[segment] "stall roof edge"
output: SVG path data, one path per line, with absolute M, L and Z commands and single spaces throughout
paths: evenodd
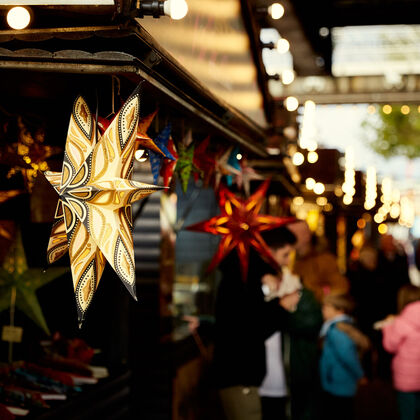
M 268 156 L 264 146 L 266 135 L 262 127 L 236 109 L 213 94 L 183 67 L 165 50 L 137 23 L 123 26 L 112 26 L 38 29 L 19 31 L 0 31 L 0 68 L 5 69 L 18 69 L 42 71 L 60 71 L 70 73 L 135 73 L 174 99 L 190 112 L 205 120 L 224 136 L 239 144 L 252 154 L 262 157 Z

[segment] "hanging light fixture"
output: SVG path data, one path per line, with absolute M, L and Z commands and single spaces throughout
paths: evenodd
M 9 26 L 13 29 L 17 30 L 21 30 L 27 27 L 31 20 L 31 14 L 29 10 L 24 7 L 19 6 L 11 8 L 8 12 L 6 19 Z
M 161 16 L 166 15 L 170 17 L 174 20 L 179 20 L 185 17 L 188 12 L 188 3 L 184 0 L 167 0 L 163 1 L 157 0 L 137 0 L 136 7 L 136 16 L 141 18 L 147 15 L 155 18 L 159 18 Z

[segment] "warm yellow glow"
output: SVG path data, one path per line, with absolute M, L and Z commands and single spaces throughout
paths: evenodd
M 367 108 L 367 112 L 370 114 L 374 114 L 376 111 L 376 107 L 373 105 L 369 105 Z
M 303 204 L 304 204 L 304 198 L 300 196 L 298 196 L 293 198 L 293 204 L 297 206 L 299 206 Z
M 408 115 L 410 112 L 410 107 L 407 105 L 403 105 L 401 108 L 401 113 L 405 115 Z
M 287 70 L 283 70 L 281 74 L 281 80 L 284 85 L 288 85 L 292 83 L 294 81 L 295 77 L 294 71 L 289 69 L 285 69 Z
M 352 203 L 353 199 L 354 198 L 350 195 L 346 194 L 343 197 L 343 203 L 346 205 L 350 205 Z
M 387 233 L 388 229 L 387 225 L 383 223 L 381 223 L 378 227 L 378 232 L 382 235 Z
M 313 190 L 314 192 L 319 195 L 323 193 L 324 193 L 325 189 L 324 183 L 318 182 L 314 185 Z
M 290 96 L 285 99 L 284 104 L 286 108 L 289 112 L 295 111 L 298 108 L 299 104 L 298 99 L 292 96 Z
M 237 153 L 236 158 L 238 159 L 236 160 L 241 160 L 243 157 L 241 153 Z
M 317 205 L 321 206 L 325 206 L 328 202 L 327 198 L 325 197 L 317 197 L 316 202 Z
M 343 196 L 343 191 L 341 187 L 340 186 L 336 186 L 334 190 L 334 194 L 338 197 L 339 197 Z
M 392 111 L 392 106 L 388 104 L 386 105 L 384 105 L 382 109 L 383 113 L 388 114 L 390 114 Z
M 295 166 L 298 166 L 304 163 L 304 155 L 302 153 L 298 152 L 294 153 L 294 154 L 292 158 L 292 161 Z
M 139 162 L 143 162 L 147 160 L 147 154 L 145 157 L 145 150 L 143 149 L 138 149 L 135 153 L 135 159 Z
M 169 16 L 174 20 L 178 20 L 182 19 L 187 15 L 188 11 L 188 5 L 186 1 L 184 0 L 166 0 L 163 4 L 164 9 L 164 13 Z
M 366 225 L 366 221 L 362 218 L 360 219 L 358 219 L 357 223 L 357 227 L 360 229 L 364 229 Z
M 315 232 L 318 226 L 319 217 L 319 213 L 318 210 L 310 210 L 307 215 L 306 217 L 306 221 L 309 227 L 312 232 Z
M 314 187 L 316 183 L 316 181 L 312 178 L 307 178 L 305 182 L 305 185 L 308 190 L 312 190 Z
M 273 3 L 272 5 L 268 7 L 268 11 L 272 18 L 272 19 L 277 20 L 283 17 L 284 13 L 284 7 L 279 3 Z
M 240 3 L 236 0 L 225 0 L 217 2 L 217 7 L 215 7 L 214 0 L 201 0 L 197 1 L 190 1 L 188 5 L 190 12 L 210 17 L 216 19 L 233 19 L 240 15 L 241 11 Z
M 374 215 L 374 218 L 373 218 L 376 223 L 378 223 L 378 224 L 383 222 L 384 220 L 384 216 L 382 214 L 378 213 Z
M 311 163 L 315 163 L 318 159 L 318 154 L 314 151 L 312 151 L 308 153 L 307 158 L 308 162 Z
M 290 47 L 290 43 L 285 39 L 284 38 L 280 38 L 277 42 L 276 47 L 277 51 L 281 54 L 284 54 L 289 51 Z
M 11 8 L 7 14 L 7 22 L 10 27 L 14 29 L 19 30 L 26 28 L 29 25 L 31 18 L 29 11 L 26 8 L 18 6 L 20 7 L 15 7 Z
M 417 109 L 420 114 L 420 104 Z
M 351 242 L 354 247 L 360 250 L 364 243 L 364 234 L 362 230 L 357 230 L 352 237 Z
M 391 205 L 390 214 L 391 217 L 394 218 L 394 219 L 399 217 L 400 213 L 400 205 L 397 203 L 395 203 Z
M 324 207 L 324 211 L 330 212 L 331 210 L 332 212 L 333 206 L 331 203 L 327 203 Z

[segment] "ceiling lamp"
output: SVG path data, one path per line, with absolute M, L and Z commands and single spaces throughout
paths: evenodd
M 179 20 L 185 17 L 188 12 L 188 6 L 186 0 L 168 0 L 164 1 L 154 0 L 137 0 L 137 17 L 143 17 L 147 15 L 152 16 L 155 18 L 159 18 L 161 16 L 166 15 L 170 17 L 174 20 Z
M 27 27 L 31 20 L 31 14 L 27 8 L 18 6 L 19 7 L 14 7 L 9 10 L 7 14 L 7 22 L 9 26 L 13 29 L 17 30 L 21 30 Z
M 270 15 L 272 19 L 277 20 L 283 17 L 285 11 L 283 6 L 279 3 L 273 3 L 272 5 L 268 7 L 268 12 Z

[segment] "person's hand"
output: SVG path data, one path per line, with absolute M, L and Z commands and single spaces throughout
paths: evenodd
M 290 312 L 294 312 L 297 308 L 301 295 L 300 291 L 296 291 L 292 293 L 287 295 L 286 295 L 279 299 L 279 304 L 286 310 Z
M 385 319 L 378 321 L 374 323 L 373 328 L 376 330 L 380 330 L 384 328 L 387 325 L 395 321 L 396 315 L 390 314 Z
M 271 294 L 272 294 L 278 291 L 279 287 L 280 287 L 281 279 L 280 277 L 272 274 L 265 274 L 261 279 L 263 285 L 267 286 Z

